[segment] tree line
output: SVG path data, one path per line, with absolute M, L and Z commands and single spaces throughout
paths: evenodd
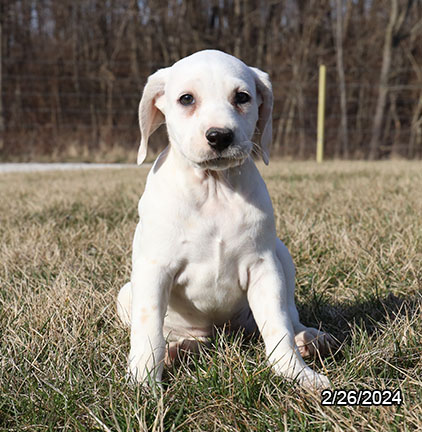
M 34 159 L 42 157 L 65 157 L 71 148 L 75 154 L 104 154 L 117 147 L 123 150 L 136 149 L 139 138 L 137 107 L 146 78 L 158 68 L 167 66 L 192 52 L 209 48 L 220 49 L 241 58 L 247 64 L 259 67 L 270 74 L 274 90 L 274 128 L 272 153 L 286 157 L 303 158 L 313 157 L 315 151 L 319 64 L 326 64 L 327 70 L 325 152 L 328 157 L 373 159 L 389 157 L 422 158 L 422 0 L 168 0 L 0 0 L 1 65 L 0 74 L 0 143 L 1 159 Z M 156 151 L 165 140 L 163 130 L 153 142 Z

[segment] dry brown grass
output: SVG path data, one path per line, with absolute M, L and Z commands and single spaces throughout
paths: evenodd
M 350 163 L 334 162 L 317 166 L 311 163 L 280 163 L 272 164 L 263 170 L 274 204 L 278 232 L 290 249 L 297 266 L 297 299 L 303 322 L 312 325 L 322 325 L 343 341 L 342 351 L 334 357 L 314 361 L 312 367 L 325 370 L 336 388 L 361 389 L 402 389 L 405 403 L 400 407 L 322 407 L 319 395 L 310 395 L 274 376 L 266 365 L 261 341 L 243 341 L 239 335 L 230 339 L 221 335 L 212 348 L 168 371 L 164 392 L 157 392 L 129 386 L 125 380 L 128 335 L 116 317 L 114 303 L 119 288 L 129 278 L 131 241 L 137 220 L 136 205 L 145 182 L 146 169 L 32 174 L 10 174 L 0 176 L 0 282 L 1 328 L 0 411 L 0 431 L 81 430 L 170 430 L 265 431 L 272 430 L 307 431 L 401 431 L 422 429 L 421 351 L 422 225 L 422 164 L 407 162 Z

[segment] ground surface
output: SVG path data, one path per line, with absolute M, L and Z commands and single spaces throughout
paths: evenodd
M 0 173 L 28 172 L 51 171 L 61 171 L 95 169 L 104 169 L 109 168 L 114 169 L 118 169 L 131 167 L 135 167 L 137 165 L 119 164 L 91 163 L 0 163 Z
M 131 386 L 125 381 L 126 357 L 129 348 L 128 331 L 121 326 L 116 316 L 114 302 L 119 289 L 130 277 L 130 254 L 132 238 L 137 219 L 137 201 L 145 183 L 146 167 L 109 170 L 1 174 L 0 179 L 0 431 L 37 431 L 54 430 L 77 431 L 109 430 L 248 431 L 401 431 L 422 429 L 421 298 L 422 274 L 422 164 L 406 162 L 313 164 L 280 162 L 262 170 L 273 199 L 278 233 L 288 246 L 297 266 L 297 300 L 303 323 L 315 326 L 321 325 L 343 342 L 342 350 L 333 357 L 310 360 L 311 366 L 327 374 L 336 389 L 401 389 L 404 400 L 402 406 L 342 407 L 322 406 L 320 394 L 312 395 L 274 375 L 267 366 L 261 341 L 242 341 L 241 337 L 219 337 L 212 348 L 167 371 L 164 390 L 147 390 Z

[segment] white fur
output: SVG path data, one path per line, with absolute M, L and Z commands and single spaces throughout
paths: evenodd
M 243 327 L 250 332 L 256 323 L 266 345 L 266 352 L 275 372 L 309 387 L 323 387 L 329 384 L 327 378 L 311 370 L 304 362 L 300 353 L 330 344 L 329 336 L 301 325 L 294 300 L 294 263 L 285 245 L 277 238 L 271 201 L 265 184 L 254 163 L 252 156 L 260 156 L 268 164 L 268 146 L 271 140 L 272 90 L 268 75 L 223 52 L 209 50 L 196 53 L 149 77 L 140 105 L 139 115 L 142 137 L 138 159 L 140 164 L 146 156 L 149 136 L 165 120 L 169 136 L 169 146 L 158 158 L 149 174 L 144 193 L 139 202 L 139 222 L 134 237 L 131 281 L 121 289 L 118 299 L 118 313 L 122 320 L 131 327 L 130 372 L 137 381 L 151 379 L 160 382 L 167 344 L 174 347 L 187 341 L 205 340 L 212 335 L 214 326 L 221 326 L 230 321 L 232 328 Z M 231 128 L 234 132 L 234 143 L 217 158 L 204 135 L 210 127 Z M 246 92 L 252 97 L 249 103 L 238 107 L 233 101 L 234 94 L 240 91 Z M 191 93 L 196 100 L 192 106 L 186 107 L 179 102 L 180 95 Z M 252 139 L 257 126 L 261 139 L 259 144 L 253 144 Z

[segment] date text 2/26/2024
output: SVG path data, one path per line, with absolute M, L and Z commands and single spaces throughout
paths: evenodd
M 321 405 L 354 406 L 354 405 L 369 406 L 383 406 L 402 405 L 403 401 L 402 393 L 400 389 L 396 390 L 351 390 L 335 389 L 337 390 L 326 389 L 321 392 Z

